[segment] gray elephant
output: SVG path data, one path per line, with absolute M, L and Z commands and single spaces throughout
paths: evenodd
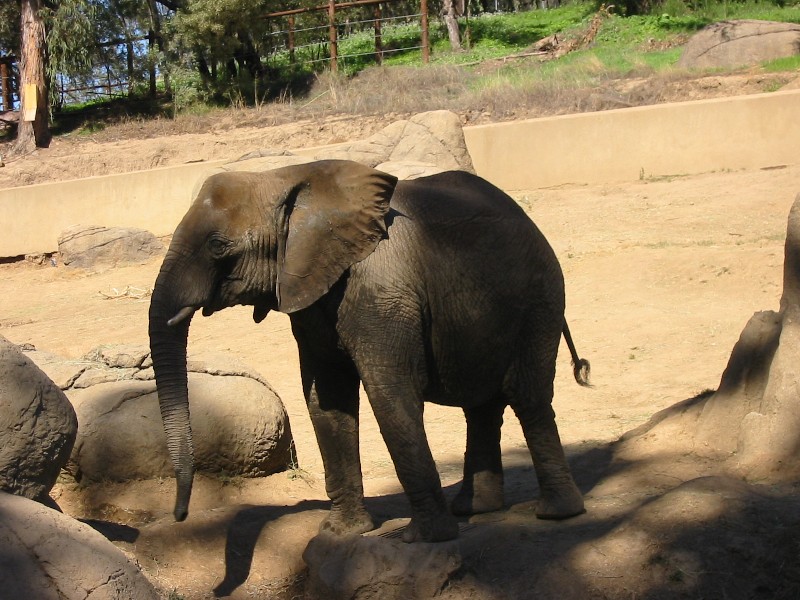
M 463 483 L 451 507 L 456 515 L 495 510 L 503 506 L 500 430 L 504 408 L 510 404 L 520 420 L 535 464 L 541 496 L 536 514 L 543 518 L 566 518 L 583 512 L 583 500 L 566 463 L 551 407 L 557 350 L 563 332 L 572 356 L 576 381 L 585 385 L 589 363 L 577 357 L 564 316 L 564 280 L 557 258 L 543 235 L 511 198 L 478 176 L 456 171 L 399 183 L 394 176 L 348 161 L 324 161 L 259 173 L 223 173 L 208 177 L 176 231 L 153 290 L 148 323 L 161 412 L 177 479 L 176 520 L 186 518 L 194 472 L 187 388 L 186 351 L 190 320 L 198 309 L 206 316 L 231 305 L 252 305 L 257 324 L 273 309 L 288 313 L 299 350 L 302 384 L 324 464 L 326 489 L 333 506 L 320 528 L 341 534 L 372 530 L 374 524 L 364 505 L 358 438 L 359 383 L 363 385 L 413 512 L 404 541 L 441 541 L 457 537 L 457 522 L 448 509 L 423 427 L 423 401 L 462 407 L 468 424 Z

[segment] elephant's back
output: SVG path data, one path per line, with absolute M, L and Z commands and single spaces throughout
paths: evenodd
M 416 179 L 399 182 L 391 202 L 392 207 L 409 209 L 432 224 L 445 219 L 449 221 L 459 217 L 509 218 L 530 220 L 512 198 L 485 179 L 464 171 L 448 171 L 441 173 Z
M 433 252 L 456 263 L 465 263 L 468 271 L 475 270 L 490 281 L 494 278 L 504 276 L 506 270 L 517 272 L 518 285 L 528 288 L 531 282 L 523 280 L 526 272 L 537 280 L 543 271 L 560 270 L 556 257 L 550 245 L 536 225 L 512 198 L 484 179 L 463 171 L 451 171 L 400 183 L 391 201 L 392 216 L 413 239 L 412 245 L 421 249 L 424 264 L 437 264 L 428 254 Z

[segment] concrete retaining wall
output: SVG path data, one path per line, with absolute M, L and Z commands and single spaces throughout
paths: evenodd
M 171 233 L 188 208 L 193 184 L 220 162 L 191 164 L 123 174 L 95 177 L 0 190 L 0 213 L 3 217 L 0 239 L 0 256 L 6 257 L 38 252 L 50 252 L 57 249 L 57 237 L 67 228 L 75 224 L 135 227 L 148 230 L 160 236 Z
M 505 190 L 532 189 L 570 183 L 593 183 L 633 180 L 649 176 L 698 173 L 726 169 L 757 168 L 800 162 L 800 90 L 765 94 L 590 113 L 464 128 L 465 138 L 477 172 Z M 140 227 L 161 236 L 171 233 L 187 209 L 196 183 L 224 160 L 131 173 L 0 190 L 0 258 L 56 250 L 58 234 L 73 224 Z M 298 153 L 313 153 L 313 148 Z
M 699 173 L 725 169 L 759 168 L 799 162 L 800 155 L 800 90 L 614 110 L 465 128 L 465 138 L 477 172 L 505 190 L 519 190 L 573 183 L 595 183 L 636 180 L 641 177 Z

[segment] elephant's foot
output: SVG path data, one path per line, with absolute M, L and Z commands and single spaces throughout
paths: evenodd
M 320 532 L 329 532 L 336 535 L 359 534 L 373 530 L 375 526 L 372 518 L 363 506 L 353 509 L 345 509 L 341 507 L 333 506 L 328 515 L 321 523 L 319 529 Z
M 451 504 L 451 510 L 454 515 L 461 516 L 490 512 L 502 509 L 504 504 L 503 477 L 502 473 L 495 473 L 488 471 L 474 473 L 471 478 L 467 478 L 463 481 L 460 489 Z
M 564 519 L 579 515 L 585 512 L 583 497 L 575 484 L 571 480 L 557 487 L 542 489 L 540 498 L 537 505 L 536 512 L 537 518 L 557 520 Z
M 413 517 L 403 533 L 402 537 L 402 541 L 407 543 L 422 542 L 440 542 L 452 540 L 458 537 L 458 524 L 452 515 L 447 512 L 443 512 L 427 517 Z

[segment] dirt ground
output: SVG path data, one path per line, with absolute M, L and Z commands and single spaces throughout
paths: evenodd
M 800 165 L 778 165 L 768 170 L 711 173 L 616 184 L 519 191 L 513 194 L 543 231 L 559 255 L 567 283 L 567 316 L 579 353 L 593 363 L 593 388 L 581 388 L 573 381 L 565 347 L 560 355 L 554 404 L 563 441 L 587 504 L 587 514 L 562 522 L 537 521 L 532 514 L 538 490 L 521 430 L 511 413 L 503 426 L 503 453 L 506 472 L 506 510 L 463 521 L 460 540 L 452 543 L 462 565 L 439 596 L 450 600 L 526 598 L 794 598 L 800 596 L 797 531 L 800 526 L 800 501 L 793 485 L 746 485 L 731 479 L 679 446 L 665 447 L 662 456 L 646 461 L 615 460 L 619 436 L 645 423 L 654 413 L 716 386 L 740 332 L 754 311 L 777 309 L 781 290 L 787 212 L 800 188 Z M 297 448 L 299 469 L 259 480 L 197 477 L 188 521 L 173 522 L 174 483 L 167 479 L 81 488 L 64 475 L 52 494 L 66 514 L 87 520 L 130 555 L 168 598 L 301 598 L 306 584 L 302 553 L 327 509 L 322 464 L 301 393 L 297 355 L 287 316 L 274 313 L 255 326 L 248 308 L 236 308 L 193 321 L 189 352 L 228 351 L 263 374 L 285 402 Z M 127 288 L 151 289 L 160 260 L 96 273 L 20 262 L 0 264 L 0 335 L 76 360 L 100 344 L 147 343 L 147 300 L 118 294 Z M 293 147 L 362 138 L 386 125 L 386 117 L 334 118 L 241 128 L 220 124 L 219 130 L 147 138 L 56 140 L 51 149 L 11 160 L 0 172 L 0 187 L 238 155 L 265 146 Z M 361 453 L 369 508 L 386 533 L 400 527 L 409 510 L 366 399 L 362 402 Z M 426 429 L 448 498 L 454 494 L 461 475 L 465 426 L 459 409 L 427 406 Z

